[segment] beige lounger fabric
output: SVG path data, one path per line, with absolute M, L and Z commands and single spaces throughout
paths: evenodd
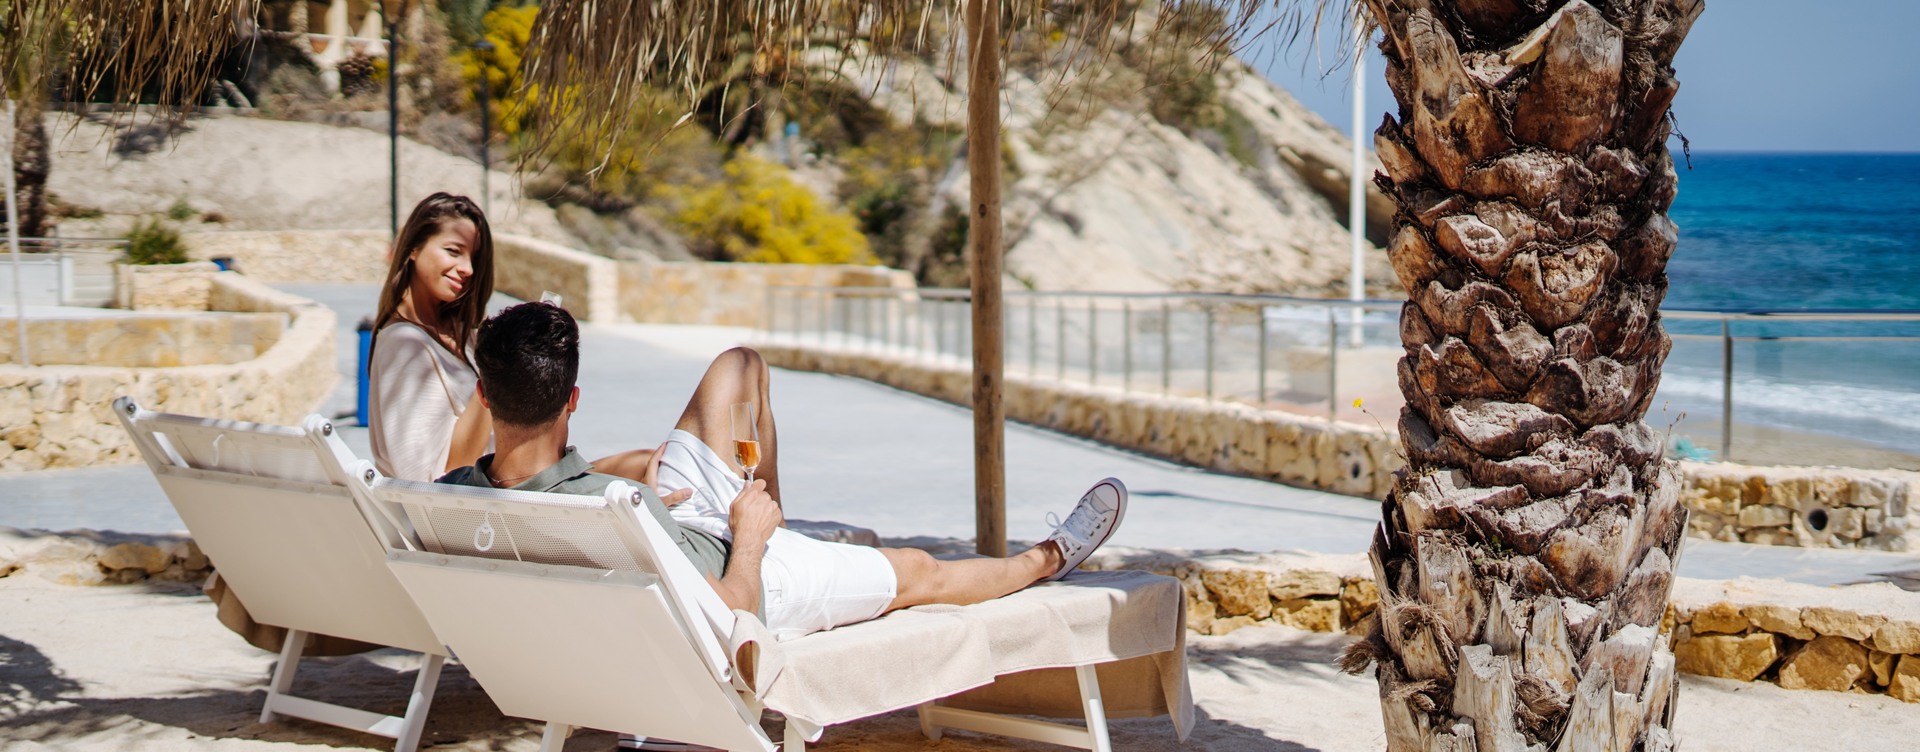
M 1078 572 L 1059 582 L 1037 585 L 1005 597 L 969 606 L 922 606 L 785 642 L 762 641 L 762 674 L 778 671 L 759 693 L 766 707 L 823 727 L 981 688 L 941 704 L 971 709 L 1070 718 L 1083 717 L 1078 688 L 1070 667 L 1097 662 L 1104 702 L 1110 718 L 1168 714 L 1182 740 L 1192 728 L 1194 716 L 1185 663 L 1184 599 L 1177 579 L 1135 571 Z

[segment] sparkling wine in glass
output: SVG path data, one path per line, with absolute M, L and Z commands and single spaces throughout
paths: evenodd
M 746 472 L 746 480 L 751 482 L 761 458 L 757 424 L 753 402 L 734 403 L 731 407 L 732 436 L 738 460 Z

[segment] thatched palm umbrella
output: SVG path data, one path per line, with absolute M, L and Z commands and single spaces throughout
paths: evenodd
M 1245 28 L 1260 5 L 1278 5 L 1295 31 L 1330 5 L 1350 7 L 1359 26 L 1383 30 L 1387 77 L 1400 105 L 1375 134 L 1386 173 L 1375 180 L 1398 204 L 1390 259 L 1411 297 L 1403 311 L 1401 385 L 1407 401 L 1399 426 L 1410 461 L 1387 503 L 1371 550 L 1383 601 L 1375 628 L 1347 656 L 1351 670 L 1377 664 L 1390 750 L 1668 750 L 1675 684 L 1672 652 L 1657 636 L 1685 523 L 1676 478 L 1644 416 L 1670 344 L 1657 314 L 1677 233 L 1666 213 L 1676 192 L 1667 113 L 1678 86 L 1670 62 L 1704 3 L 1698 0 L 1223 0 L 1231 26 Z M 649 86 L 674 85 L 690 93 L 742 35 L 768 49 L 804 44 L 805 33 L 862 37 L 882 55 L 922 31 L 927 4 L 888 0 L 678 2 L 671 0 L 548 0 L 524 71 L 550 130 L 612 143 Z M 989 553 L 1003 548 L 998 101 L 1000 25 L 1058 11 L 1097 52 L 1133 19 L 1131 4 L 1107 0 L 1064 6 L 967 0 L 963 14 L 968 67 L 977 457 L 980 547 Z M 120 4 L 111 0 L 66 0 L 91 9 Z

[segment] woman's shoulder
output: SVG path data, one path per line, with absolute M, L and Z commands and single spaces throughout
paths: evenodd
M 402 319 L 396 319 L 377 331 L 376 336 L 382 338 L 390 338 L 394 340 L 406 340 L 430 343 L 434 341 L 433 336 L 418 324 Z

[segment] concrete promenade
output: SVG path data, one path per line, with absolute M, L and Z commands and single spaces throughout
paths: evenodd
M 972 420 L 966 409 L 859 380 L 812 373 L 775 371 L 772 400 L 778 428 L 784 502 L 790 517 L 835 520 L 872 528 L 884 537 L 973 537 Z M 1364 552 L 1379 512 L 1373 501 L 1203 471 L 1012 423 L 1007 428 L 1008 532 L 1013 540 L 1035 541 L 1047 534 L 1046 513 L 1066 514 L 1085 487 L 1104 476 L 1119 476 L 1131 490 L 1132 506 L 1113 543 L 1130 547 Z M 618 325 L 585 327 L 580 410 L 573 419 L 574 443 L 589 457 L 660 443 L 712 356 L 750 336 L 746 330 L 703 327 Z M 144 465 L 0 474 L 0 527 L 168 532 L 184 528 Z M 1874 572 L 1920 568 L 1920 557 L 1884 553 L 1755 546 L 1688 539 L 1680 574 L 1694 578 L 1774 577 L 1823 585 L 1868 580 Z M 341 386 L 324 410 L 329 416 L 352 412 L 354 401 L 355 322 L 373 311 L 376 292 L 371 285 L 280 285 L 281 289 L 328 304 L 339 314 Z M 365 429 L 342 426 L 342 435 L 357 453 L 367 453 Z

